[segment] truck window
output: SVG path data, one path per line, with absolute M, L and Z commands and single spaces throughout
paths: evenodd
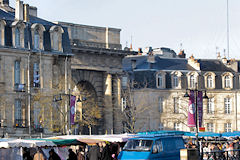
M 154 145 L 153 148 L 153 153 L 158 153 L 163 151 L 162 141 L 160 140 L 156 140 Z
M 132 151 L 150 151 L 152 146 L 153 141 L 151 140 L 144 140 L 135 139 L 131 140 L 128 140 L 128 141 L 125 145 L 123 149 L 123 150 Z

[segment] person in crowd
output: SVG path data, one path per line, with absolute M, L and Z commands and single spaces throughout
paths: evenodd
M 77 155 L 72 151 L 74 150 L 70 149 L 68 150 L 69 154 L 68 159 L 66 160 L 77 160 Z
M 33 160 L 47 160 L 43 157 L 45 156 L 41 153 L 41 149 L 39 148 L 38 147 L 37 151 L 34 156 Z
M 49 152 L 49 156 L 50 155 L 48 159 L 49 160 L 61 160 L 61 159 L 58 155 L 54 150 L 55 149 L 51 149 Z
M 23 160 L 33 160 L 33 159 L 30 155 L 30 150 L 26 148 L 23 148 Z
M 101 144 L 102 144 L 101 160 L 111 160 L 111 156 L 110 152 L 109 147 L 106 143 L 106 142 L 103 141 Z
M 239 138 L 237 137 L 234 141 L 234 146 L 233 144 L 234 151 L 234 155 L 236 159 L 240 159 L 240 151 Z
M 89 160 L 99 160 L 101 158 L 100 147 L 96 144 L 94 144 L 90 149 L 87 157 L 88 157 Z
M 80 147 L 78 152 L 77 155 L 77 160 L 85 160 L 85 158 L 84 149 L 81 147 Z

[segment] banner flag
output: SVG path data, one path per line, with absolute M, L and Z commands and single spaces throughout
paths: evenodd
M 73 125 L 74 125 L 74 120 L 75 110 L 75 106 L 76 96 L 71 96 L 70 103 L 70 124 Z
M 202 91 L 198 91 L 197 103 L 198 111 L 198 117 L 199 127 L 202 127 L 203 113 L 203 99 L 202 95 L 203 95 Z
M 188 127 L 194 127 L 196 126 L 195 121 L 195 113 L 196 109 L 195 108 L 194 95 L 194 91 L 192 90 L 190 90 L 189 104 L 188 107 Z

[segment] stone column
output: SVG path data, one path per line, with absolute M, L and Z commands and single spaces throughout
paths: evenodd
M 123 129 L 122 122 L 121 105 L 121 78 L 117 75 L 116 74 L 113 78 L 113 95 L 114 103 L 113 101 L 114 107 L 113 106 L 114 111 L 114 133 L 121 133 Z
M 104 112 L 104 126 L 105 130 L 104 133 L 111 134 L 113 130 L 113 112 L 112 95 L 112 75 L 108 73 L 105 73 L 104 76 L 103 86 L 104 90 L 103 89 L 104 93 L 104 110 L 103 108 Z

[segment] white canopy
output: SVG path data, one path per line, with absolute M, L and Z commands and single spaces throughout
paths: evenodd
M 21 147 L 28 147 L 26 148 L 35 147 L 51 146 L 55 146 L 57 145 L 50 141 L 38 140 L 29 140 L 19 139 L 15 139 L 13 140 L 7 140 L 1 141 L 0 139 L 0 148 L 6 148 Z

